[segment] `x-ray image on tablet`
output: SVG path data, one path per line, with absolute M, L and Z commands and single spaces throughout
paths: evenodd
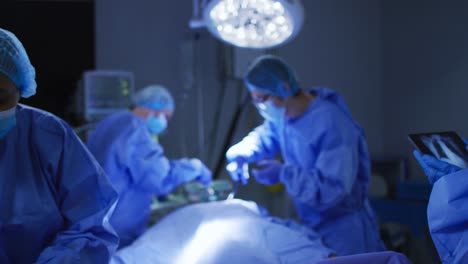
M 421 153 L 432 155 L 441 160 L 459 167 L 462 168 L 468 168 L 468 153 L 465 145 L 462 139 L 454 132 L 439 132 L 437 133 L 433 133 L 415 134 L 409 135 L 410 139 L 413 143 L 418 149 Z

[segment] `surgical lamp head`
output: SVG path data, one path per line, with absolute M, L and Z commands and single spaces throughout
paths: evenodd
M 218 38 L 226 42 L 239 47 L 262 49 L 275 47 L 286 43 L 295 37 L 299 32 L 302 26 L 304 18 L 303 8 L 300 0 L 213 0 L 204 7 L 203 18 L 206 26 L 211 33 Z

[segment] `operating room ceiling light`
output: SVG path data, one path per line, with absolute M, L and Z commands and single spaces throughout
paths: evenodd
M 205 24 L 209 31 L 222 40 L 239 47 L 250 48 L 271 48 L 286 43 L 295 37 L 299 32 L 303 22 L 304 17 L 302 5 L 299 0 L 213 0 L 206 5 L 203 11 L 203 17 Z

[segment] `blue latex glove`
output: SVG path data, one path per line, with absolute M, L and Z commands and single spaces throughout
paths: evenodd
M 202 172 L 201 172 L 200 176 L 195 179 L 197 181 L 206 187 L 210 186 L 210 185 L 212 181 L 212 174 L 210 170 L 208 168 L 204 167 Z
M 260 183 L 266 185 L 272 185 L 280 182 L 280 175 L 283 164 L 280 162 L 276 160 L 264 160 L 257 163 L 257 166 L 261 169 L 256 169 L 251 171 L 256 180 Z
M 239 160 L 237 161 L 233 161 L 229 163 L 226 167 L 226 169 L 228 172 L 231 178 L 234 182 L 238 182 L 244 185 L 248 183 L 249 176 L 248 171 L 247 163 L 245 161 Z
M 457 171 L 461 170 L 461 168 L 438 159 L 430 155 L 422 155 L 419 151 L 415 150 L 413 153 L 415 157 L 418 161 L 423 169 L 431 184 L 433 184 L 439 179 L 445 175 L 453 173 Z
M 229 162 L 236 161 L 240 163 L 241 166 L 243 161 L 244 162 L 245 162 L 249 160 L 254 154 L 254 153 L 251 146 L 250 145 L 243 142 L 234 145 L 230 147 L 226 153 L 226 157 Z
M 234 145 L 230 147 L 226 153 L 226 157 L 228 161 L 226 168 L 232 180 L 241 184 L 244 185 L 248 183 L 249 176 L 248 172 L 247 161 L 254 155 L 252 148 L 249 147 L 249 145 L 243 142 Z
M 207 168 L 205 164 L 198 159 L 190 159 L 191 165 L 192 163 L 193 169 L 197 172 L 198 176 L 195 179 L 195 181 L 197 181 L 205 186 L 209 186 L 212 180 L 212 172 Z

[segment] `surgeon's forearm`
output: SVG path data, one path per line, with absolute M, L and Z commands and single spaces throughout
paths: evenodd
M 280 150 L 278 139 L 278 134 L 272 124 L 266 121 L 263 124 L 257 127 L 252 131 L 241 141 L 246 148 L 250 148 L 253 153 L 254 153 L 252 158 L 256 161 L 261 160 L 267 158 L 273 158 Z
M 263 137 L 254 132 L 249 133 L 242 141 L 238 143 L 241 148 L 246 152 L 244 153 L 250 153 L 247 158 L 248 163 L 256 162 L 265 159 L 272 158 L 279 152 L 279 148 L 273 139 Z

